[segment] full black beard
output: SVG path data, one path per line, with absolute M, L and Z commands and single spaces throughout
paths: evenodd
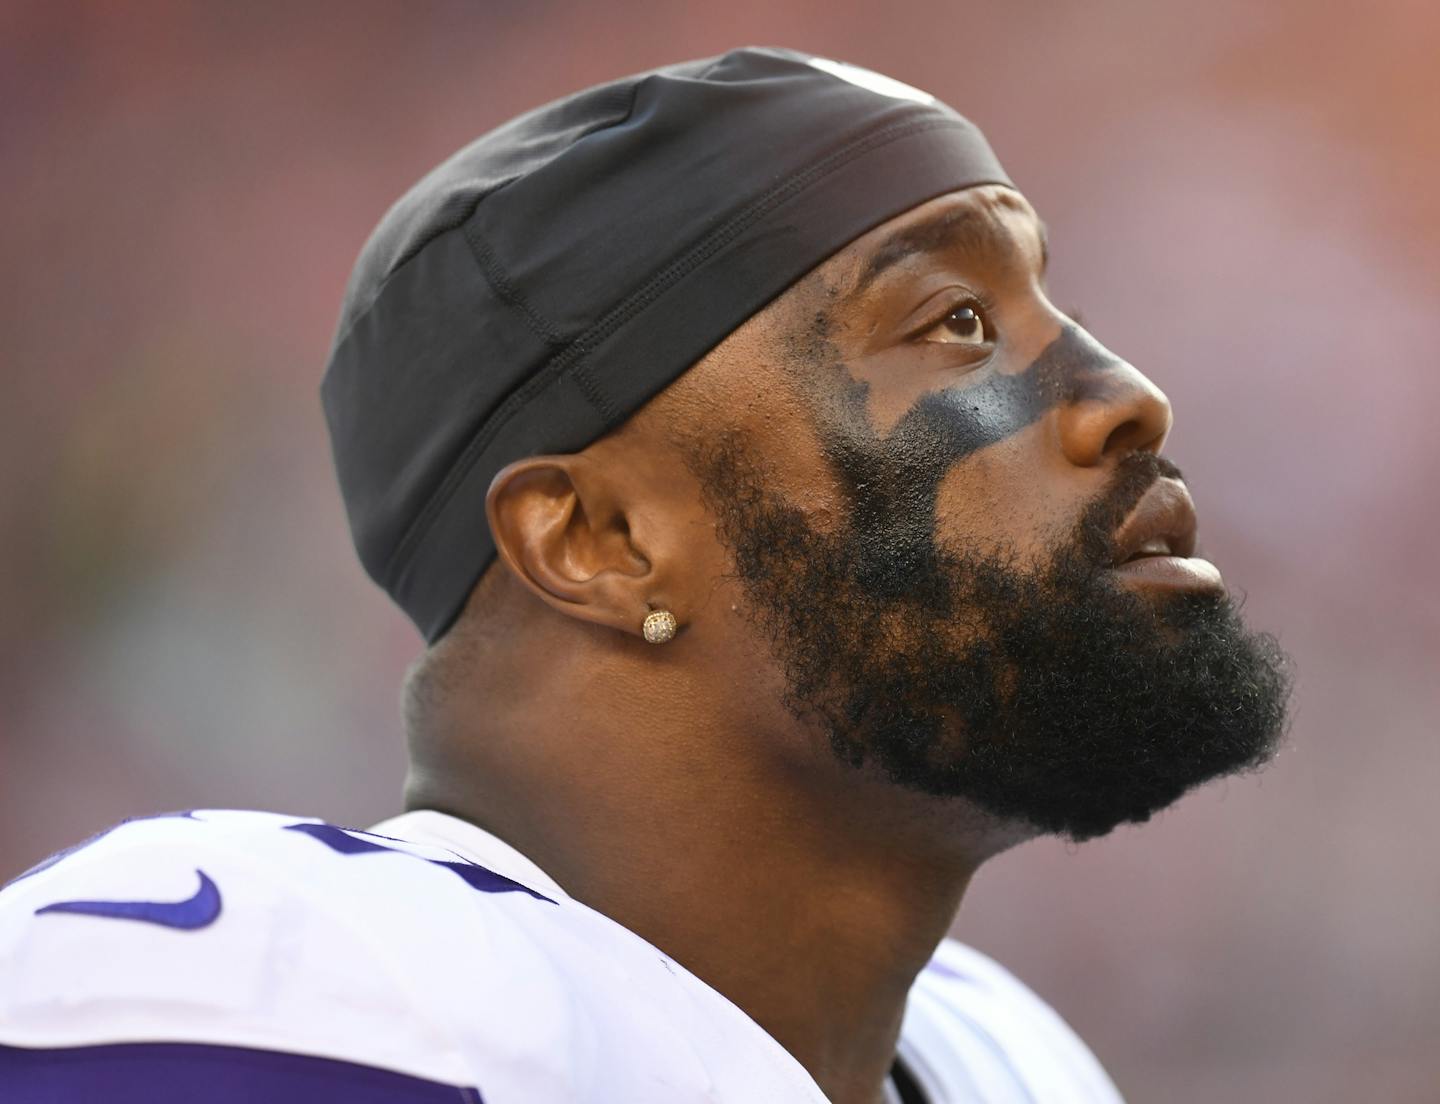
M 799 509 L 769 491 L 740 442 L 734 440 L 692 458 L 745 592 L 749 615 L 764 632 L 786 676 L 786 705 L 795 716 L 820 723 L 837 757 L 857 769 L 872 764 L 897 785 L 938 797 L 962 798 L 994 816 L 1079 840 L 1101 836 L 1123 822 L 1143 822 L 1200 783 L 1266 763 L 1283 734 L 1289 691 L 1288 661 L 1272 636 L 1246 631 L 1233 601 L 1223 593 L 1185 593 L 1157 601 L 1128 590 L 1108 575 L 1114 531 L 1157 476 L 1178 473 L 1168 462 L 1142 452 L 1126 458 L 1107 493 L 1089 508 L 1045 569 L 1022 571 L 1010 557 L 951 551 L 930 540 L 922 556 L 895 557 L 896 534 L 849 525 L 834 535 L 815 531 Z

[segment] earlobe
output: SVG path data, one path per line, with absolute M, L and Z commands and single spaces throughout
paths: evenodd
M 674 638 L 679 628 L 678 620 L 669 609 L 656 609 L 647 614 L 642 624 L 641 633 L 646 642 L 652 644 L 665 644 Z
M 657 582 L 650 561 L 633 542 L 622 491 L 609 480 L 603 467 L 581 454 L 528 457 L 505 467 L 493 480 L 486 501 L 487 516 L 500 558 L 523 584 L 549 606 L 569 616 L 637 633 Z

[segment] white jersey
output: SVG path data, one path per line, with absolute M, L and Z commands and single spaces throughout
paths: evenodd
M 805 1069 L 739 1008 L 639 936 L 574 899 L 524 855 L 475 826 L 438 812 L 414 811 L 363 831 L 268 812 L 202 811 L 130 821 L 39 866 L 0 890 L 0 1101 L 79 1100 L 308 1101 L 504 1104 L 824 1104 L 826 1098 Z M 1092 1055 L 1055 1013 L 995 962 L 947 940 L 915 983 L 905 1013 L 892 1100 L 930 1104 L 1117 1104 L 1120 1097 Z

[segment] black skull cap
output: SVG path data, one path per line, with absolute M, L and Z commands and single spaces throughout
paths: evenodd
M 577 451 L 615 428 L 759 309 L 840 248 L 883 221 L 947 191 L 1009 180 L 977 127 L 926 93 L 862 68 L 786 49 L 745 48 L 616 80 L 571 95 L 516 118 L 468 145 L 426 176 L 387 213 L 360 254 L 348 286 L 321 394 L 353 539 L 367 571 L 433 643 L 447 631 L 496 551 L 483 508 L 490 481 L 506 464 L 533 454 Z

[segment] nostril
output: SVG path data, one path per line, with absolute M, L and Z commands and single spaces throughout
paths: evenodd
M 1102 455 L 1110 455 L 1148 450 L 1158 452 L 1165 435 L 1163 431 L 1157 433 L 1155 425 L 1146 420 L 1138 418 L 1131 418 L 1114 427 L 1108 435 L 1102 449 Z
M 1168 435 L 1172 420 L 1170 408 L 1163 395 L 1147 383 L 1145 387 L 1130 388 L 1103 398 L 1071 403 L 1060 411 L 1059 426 L 1063 450 L 1072 463 L 1081 466 L 1100 464 L 1133 452 L 1159 453 Z

